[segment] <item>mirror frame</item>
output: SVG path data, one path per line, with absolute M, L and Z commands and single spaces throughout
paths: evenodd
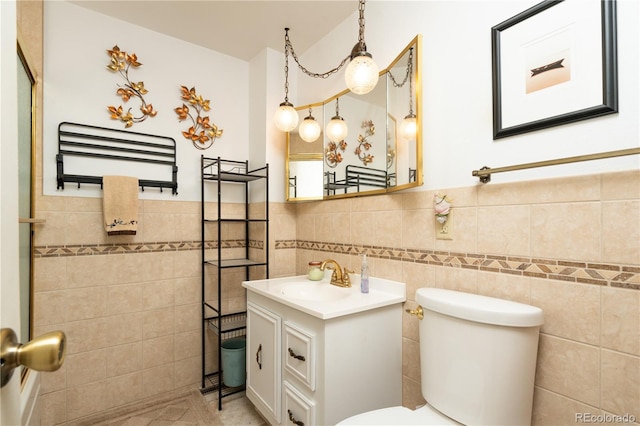
M 285 198 L 287 202 L 315 201 L 385 194 L 416 187 L 423 185 L 422 130 L 422 72 L 421 68 L 422 54 L 422 34 L 417 34 L 387 67 L 379 72 L 379 76 L 388 79 L 386 75 L 405 55 L 413 46 L 414 50 L 414 70 L 415 76 L 414 87 L 414 111 L 417 123 L 417 131 L 415 140 L 416 146 L 416 172 L 415 181 L 383 188 L 343 194 L 326 195 L 324 188 L 324 172 L 322 178 L 323 191 L 321 196 L 301 197 L 291 197 L 290 170 L 290 161 L 322 161 L 324 170 L 325 143 L 322 144 L 323 148 L 321 153 L 307 153 L 291 154 L 291 132 L 286 132 L 285 186 Z M 351 92 L 346 89 L 322 101 L 297 107 L 296 111 L 302 112 L 311 108 L 324 107 L 339 98 Z M 324 113 L 321 124 L 324 134 L 324 127 L 328 120 Z M 387 99 L 389 90 L 387 86 Z M 388 102 L 386 108 L 388 109 Z

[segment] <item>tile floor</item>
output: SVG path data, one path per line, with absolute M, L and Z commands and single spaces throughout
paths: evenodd
M 93 421 L 76 422 L 73 426 L 207 426 L 212 425 L 219 426 L 241 426 L 248 425 L 264 426 L 268 425 L 258 414 L 244 394 L 226 397 L 223 401 L 223 410 L 218 410 L 217 393 L 202 396 L 199 391 L 195 390 L 183 396 L 166 402 L 138 408 L 132 407 L 127 414 L 113 415 L 106 420 L 97 422 Z

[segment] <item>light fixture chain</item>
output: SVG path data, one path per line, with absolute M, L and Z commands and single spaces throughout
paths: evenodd
M 289 88 L 288 77 L 288 73 L 289 69 L 288 64 L 288 46 L 286 40 L 285 41 L 285 68 L 284 66 L 285 74 L 285 102 L 288 102 L 288 92 Z M 288 29 L 285 30 L 288 31 Z
M 358 21 L 359 29 L 359 37 L 358 39 L 360 46 L 361 51 L 366 51 L 366 47 L 364 38 L 365 24 L 364 11 L 365 13 L 365 0 L 359 0 L 359 17 Z
M 293 58 L 301 71 L 305 74 L 311 77 L 325 79 L 339 71 L 344 65 L 352 59 L 351 53 L 344 58 L 337 67 L 322 73 L 318 73 L 310 71 L 300 63 L 300 61 L 293 47 L 288 34 L 289 28 L 285 28 L 285 56 L 290 52 Z M 359 4 L 358 8 L 359 14 L 358 24 L 359 26 L 359 35 L 358 42 L 361 51 L 366 51 L 366 45 L 364 40 L 365 22 L 364 14 L 365 10 L 365 0 L 359 0 Z M 284 69 L 287 71 L 288 67 Z
M 325 79 L 338 71 L 351 59 L 350 55 L 344 58 L 338 66 L 328 71 L 323 73 L 319 73 L 311 72 L 301 64 L 288 35 L 288 30 L 285 33 L 285 56 L 290 51 L 292 56 L 300 69 L 307 75 L 311 77 L 317 78 L 321 78 Z
M 411 80 L 408 78 L 412 75 L 413 61 L 413 48 L 410 48 L 408 61 L 407 64 L 406 73 L 402 82 L 403 83 L 397 83 L 397 82 L 391 71 L 388 72 L 389 76 L 392 81 L 394 87 L 403 87 L 406 82 Z
M 413 78 L 412 77 L 412 71 L 410 71 L 409 73 L 408 71 L 409 79 L 409 116 L 413 115 L 413 91 L 412 86 L 413 88 L 412 82 Z M 411 49 L 410 52 L 409 64 L 408 69 L 411 68 L 412 70 L 413 49 Z

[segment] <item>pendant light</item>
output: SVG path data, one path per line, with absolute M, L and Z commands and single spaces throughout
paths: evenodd
M 339 98 L 336 98 L 336 114 L 327 124 L 325 130 L 328 139 L 332 142 L 337 143 L 343 140 L 347 137 L 348 132 L 348 128 L 346 123 L 343 118 L 339 114 Z
M 309 109 L 309 115 L 306 117 L 304 119 L 300 125 L 298 131 L 301 138 L 306 142 L 311 143 L 318 139 L 321 132 L 321 127 L 319 123 L 315 119 L 312 115 L 311 107 Z
M 407 140 L 410 141 L 415 139 L 417 134 L 417 127 L 416 114 L 411 113 L 405 117 L 401 123 L 400 128 L 400 132 L 402 137 Z
M 367 52 L 364 37 L 364 0 L 359 0 L 359 37 L 358 42 L 353 48 L 350 55 L 351 61 L 347 67 L 345 74 L 345 81 L 348 88 L 355 94 L 365 94 L 370 92 L 377 84 L 379 77 L 379 71 L 377 66 L 373 60 L 371 54 Z
M 288 100 L 288 46 L 285 41 L 285 87 L 285 95 L 284 102 L 281 103 L 275 113 L 274 120 L 277 128 L 284 132 L 288 132 L 292 130 L 297 126 L 299 118 L 297 112 Z M 285 31 L 290 30 L 285 27 Z
M 358 41 L 347 56 L 342 60 L 338 66 L 324 73 L 314 73 L 301 65 L 289 37 L 289 28 L 285 28 L 285 100 L 280 105 L 274 117 L 278 129 L 285 131 L 292 131 L 296 126 L 299 119 L 292 105 L 288 100 L 288 54 L 290 53 L 301 71 L 311 77 L 324 79 L 339 71 L 345 64 L 349 63 L 345 72 L 345 81 L 348 88 L 355 94 L 365 94 L 371 91 L 376 85 L 379 78 L 378 66 L 373 62 L 372 55 L 367 52 L 364 37 L 365 21 L 364 23 L 365 0 L 359 0 L 359 17 L 358 21 L 359 29 Z

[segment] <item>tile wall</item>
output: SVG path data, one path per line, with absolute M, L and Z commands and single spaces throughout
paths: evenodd
M 640 392 L 640 171 L 510 184 L 495 184 L 444 191 L 453 201 L 453 240 L 436 240 L 432 204 L 433 190 L 293 205 L 270 203 L 270 277 L 304 274 L 308 260 L 331 257 L 357 271 L 360 252 L 368 254 L 373 275 L 407 282 L 408 307 L 413 307 L 416 288 L 425 286 L 444 287 L 505 298 L 540 306 L 546 314 L 540 340 L 534 411 L 534 424 L 573 424 L 577 413 L 632 415 L 640 419 Z M 141 401 L 200 384 L 200 298 L 199 202 L 140 201 L 140 232 L 134 237 L 106 237 L 101 227 L 101 199 L 68 197 L 40 197 L 38 214 L 48 222 L 36 231 L 34 318 L 37 333 L 60 328 L 69 335 L 68 359 L 61 371 L 43 376 L 43 399 L 47 424 L 55 424 L 95 414 L 134 401 Z M 417 319 L 406 315 L 403 328 L 404 404 L 411 407 L 421 404 Z M 230 288 L 223 303 L 231 309 L 242 309 L 245 293 Z M 230 215 L 242 206 L 224 205 Z M 237 237 L 231 231 L 228 237 L 232 247 Z M 263 250 L 258 243 L 252 250 Z
M 299 205 L 297 219 L 298 273 L 302 273 L 308 260 L 332 257 L 354 270 L 359 270 L 359 253 L 367 253 L 372 275 L 407 282 L 408 307 L 414 308 L 415 290 L 420 287 L 441 287 L 504 298 L 540 306 L 545 312 L 545 323 L 541 330 L 537 368 L 533 424 L 575 424 L 578 415 L 630 415 L 640 422 L 640 171 L 506 184 L 495 184 L 438 191 L 453 199 L 453 240 L 436 240 L 432 203 L 434 191 L 418 192 Z M 403 402 L 408 407 L 424 404 L 420 389 L 419 347 L 416 318 L 405 315 L 403 327 Z
M 199 388 L 201 377 L 201 283 L 200 204 L 191 202 L 139 201 L 139 228 L 136 236 L 107 237 L 102 226 L 102 199 L 67 197 L 40 197 L 38 215 L 47 221 L 35 229 L 34 324 L 36 335 L 52 330 L 63 330 L 68 337 L 67 358 L 58 372 L 43 375 L 43 419 L 45 424 L 58 424 L 79 419 L 132 403 L 150 400 L 189 388 Z M 240 284 L 245 275 L 230 271 L 223 287 L 223 305 L 225 312 L 243 311 L 246 307 L 246 296 Z M 295 206 L 274 205 L 271 214 L 273 225 L 295 222 Z M 225 240 L 230 250 L 236 250 L 243 230 L 226 229 Z M 295 274 L 295 263 L 288 261 L 272 268 L 271 276 Z M 223 210 L 226 218 L 245 210 L 242 205 L 226 204 Z M 212 350 L 206 357 L 208 371 L 215 371 L 217 360 Z M 207 235 L 207 248 L 215 248 L 216 232 Z M 216 273 L 207 273 L 207 288 L 216 285 Z M 208 348 L 215 348 L 215 336 L 207 331 Z M 271 242 L 272 264 L 277 265 L 275 244 Z M 294 256 L 295 249 L 279 251 Z M 215 204 L 210 204 L 206 210 L 215 211 Z M 265 251 L 257 242 L 255 250 Z

